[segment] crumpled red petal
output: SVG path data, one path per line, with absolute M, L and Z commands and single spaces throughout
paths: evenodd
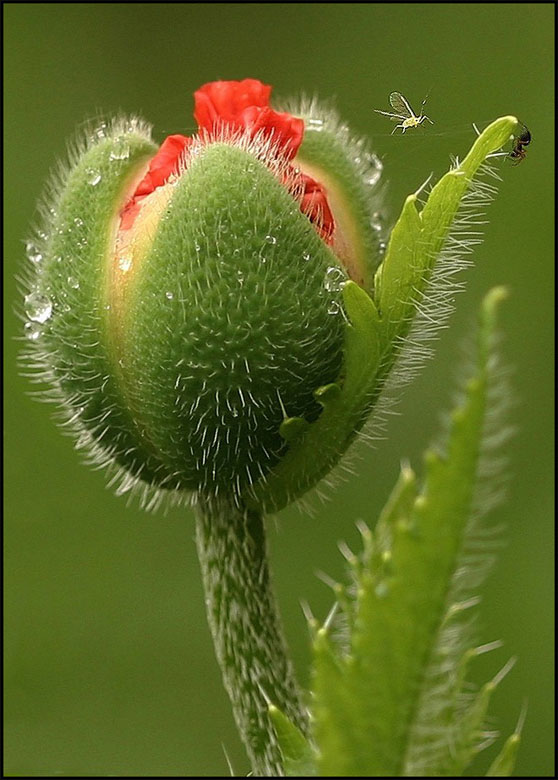
M 251 137 L 258 135 L 270 140 L 273 146 L 269 154 L 279 153 L 289 161 L 294 158 L 302 142 L 304 134 L 304 121 L 287 113 L 276 112 L 269 105 L 272 87 L 254 79 L 246 79 L 239 81 L 216 81 L 205 84 L 194 93 L 195 104 L 194 115 L 200 129 L 211 133 L 216 129 L 224 126 L 234 131 L 247 131 Z M 150 163 L 148 171 L 121 212 L 120 229 L 125 230 L 131 227 L 141 207 L 141 201 L 158 187 L 166 183 L 170 175 L 178 173 L 184 152 L 192 142 L 192 138 L 177 134 L 167 137 Z M 324 241 L 332 245 L 335 225 L 324 187 L 310 176 L 301 173 L 304 189 L 300 204 L 301 210 L 313 224 Z
M 135 196 L 146 195 L 150 193 L 156 188 L 164 184 L 171 174 L 178 173 L 179 167 L 180 159 L 184 151 L 192 142 L 191 138 L 181 135 L 175 134 L 167 137 L 156 154 L 152 159 L 147 173 L 138 186 L 134 194 Z
M 240 117 L 245 109 L 251 107 L 268 107 L 272 87 L 254 79 L 245 79 L 241 81 L 216 81 L 205 84 L 194 93 L 195 108 L 194 115 L 199 127 L 211 131 L 215 123 L 219 121 L 232 124 L 238 122 L 242 128 Z
M 326 243 L 331 244 L 333 240 L 333 235 L 335 227 L 334 219 L 328 203 L 326 193 L 324 187 L 318 182 L 306 174 L 302 174 L 305 187 L 300 206 L 301 210 L 310 220 L 314 225 Z
M 304 133 L 304 121 L 287 113 L 279 113 L 270 108 L 249 107 L 243 111 L 242 118 L 244 125 L 252 136 L 261 131 L 264 137 L 268 137 L 276 144 L 289 161 L 295 156 L 302 142 Z
M 216 125 L 226 124 L 238 131 L 246 130 L 253 136 L 260 131 L 264 138 L 270 137 L 289 160 L 293 158 L 301 144 L 304 132 L 304 121 L 289 114 L 277 112 L 269 107 L 269 99 L 272 87 L 253 79 L 246 79 L 242 81 L 218 81 L 204 85 L 194 93 L 195 105 L 194 116 L 200 127 L 210 132 L 214 130 Z
M 163 185 L 171 175 L 179 172 L 180 162 L 185 149 L 191 144 L 192 138 L 177 134 L 167 137 L 150 163 L 148 171 L 137 187 L 133 195 L 121 211 L 120 230 L 126 230 L 131 227 L 140 209 L 140 202 L 145 197 L 150 194 L 158 187 Z

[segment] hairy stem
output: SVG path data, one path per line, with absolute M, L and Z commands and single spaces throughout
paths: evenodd
M 225 686 L 231 700 L 235 719 L 249 756 L 254 776 L 282 776 L 281 756 L 268 714 L 268 702 L 273 703 L 303 731 L 307 732 L 307 714 L 302 704 L 283 636 L 276 604 L 271 588 L 263 518 L 260 512 L 235 507 L 225 502 L 200 504 L 198 511 L 196 539 L 202 574 L 209 623 Z

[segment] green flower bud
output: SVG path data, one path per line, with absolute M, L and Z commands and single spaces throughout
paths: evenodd
M 44 209 L 48 219 L 29 249 L 34 270 L 25 299 L 26 331 L 34 364 L 64 410 L 64 417 L 92 462 L 109 468 L 118 493 L 140 490 L 144 503 L 154 506 L 166 491 L 173 498 L 226 496 L 265 505 L 265 485 L 308 426 L 320 418 L 328 395 L 346 373 L 344 353 L 348 320 L 346 282 L 351 279 L 370 290 L 380 251 L 378 226 L 369 220 L 371 186 L 379 174 L 379 162 L 362 163 L 363 149 L 350 143 L 346 130 L 316 115 L 316 106 L 306 107 L 304 120 L 270 109 L 257 81 L 219 83 L 247 85 L 251 91 L 240 108 L 205 87 L 196 94 L 197 137 L 170 136 L 158 153 L 147 126 L 138 120 L 119 120 L 92 133 L 75 154 Z M 363 407 L 352 417 L 312 482 L 337 460 L 366 415 Z M 284 498 L 269 505 L 277 508 L 313 484 L 283 485 Z

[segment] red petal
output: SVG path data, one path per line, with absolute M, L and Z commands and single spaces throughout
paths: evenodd
M 279 113 L 268 107 L 263 108 L 249 107 L 243 111 L 242 118 L 244 125 L 253 137 L 257 132 L 263 131 L 264 136 L 269 137 L 276 143 L 289 160 L 295 156 L 302 142 L 304 131 L 304 121 L 287 113 Z
M 131 228 L 140 210 L 140 206 L 135 197 L 130 199 L 121 212 L 120 217 L 121 218 L 120 225 L 120 230 L 127 230 Z
M 242 81 L 220 81 L 208 83 L 195 92 L 195 105 L 194 116 L 200 128 L 212 131 L 216 123 L 223 123 L 235 130 L 248 130 L 252 136 L 263 130 L 265 136 L 272 136 L 289 160 L 294 157 L 302 141 L 304 130 L 304 121 L 285 113 L 274 112 L 268 105 L 272 87 L 254 79 L 246 79 Z
M 156 154 L 152 159 L 147 173 L 138 186 L 133 196 L 147 195 L 151 193 L 156 187 L 163 185 L 170 175 L 178 172 L 180 160 L 184 151 L 191 142 L 190 138 L 178 134 L 168 136 L 163 143 Z
M 318 231 L 323 240 L 327 243 L 332 244 L 335 224 L 327 199 L 326 192 L 321 184 L 306 174 L 302 174 L 305 186 L 305 191 L 302 197 L 300 208 L 303 213 L 308 217 Z
M 167 137 L 155 155 L 150 162 L 148 171 L 137 187 L 133 195 L 121 211 L 120 230 L 126 230 L 131 227 L 140 210 L 139 201 L 165 183 L 171 174 L 178 173 L 183 152 L 190 144 L 192 139 L 181 135 L 177 134 Z
M 229 123 L 236 124 L 242 112 L 250 106 L 264 107 L 268 106 L 272 87 L 254 79 L 245 79 L 241 81 L 217 81 L 208 83 L 204 85 L 194 93 L 195 104 L 194 115 L 199 127 L 211 131 L 215 122 L 220 120 Z M 239 126 L 244 126 L 240 121 Z
M 259 133 L 271 140 L 289 161 L 295 156 L 302 142 L 304 133 L 304 121 L 287 113 L 276 112 L 268 106 L 272 87 L 254 79 L 245 79 L 241 81 L 217 81 L 206 84 L 196 91 L 194 116 L 200 128 L 212 132 L 216 123 L 228 124 L 232 130 L 246 130 L 252 137 Z M 192 139 L 181 135 L 172 135 L 167 138 L 151 161 L 147 172 L 121 213 L 121 230 L 130 229 L 140 209 L 140 201 L 166 182 L 172 174 L 178 173 L 184 150 L 192 143 Z M 300 204 L 301 211 L 308 217 L 325 242 L 332 244 L 335 224 L 327 199 L 325 190 L 321 184 L 308 175 L 301 174 L 304 184 L 304 192 Z

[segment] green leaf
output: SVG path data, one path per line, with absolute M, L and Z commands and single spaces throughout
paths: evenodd
M 283 760 L 283 768 L 285 776 L 302 777 L 316 776 L 315 754 L 309 742 L 298 728 L 274 705 L 269 705 L 268 712 L 276 733 Z
M 508 116 L 497 119 L 480 134 L 463 162 L 444 175 L 432 189 L 423 210 L 419 213 L 416 206 L 418 193 L 407 198 L 401 215 L 391 234 L 386 256 L 376 275 L 375 301 L 381 317 L 383 329 L 383 346 L 392 345 L 397 337 L 401 339 L 407 334 L 435 264 L 453 226 L 464 197 L 473 184 L 474 178 L 488 155 L 502 147 L 509 139 L 518 123 L 516 117 Z
M 361 568 L 352 567 L 356 578 L 352 609 L 348 611 L 350 638 L 346 647 L 336 645 L 322 628 L 314 642 L 313 715 L 320 773 L 324 776 L 456 776 L 477 750 L 488 701 L 497 679 L 486 685 L 471 702 L 463 698 L 463 667 L 468 639 L 464 617 L 472 606 L 470 584 L 478 585 L 478 572 L 472 570 L 462 552 L 474 529 L 470 519 L 475 504 L 476 484 L 483 446 L 497 305 L 506 293 L 499 287 L 486 296 L 481 312 L 475 371 L 467 383 L 463 400 L 453 413 L 445 455 L 431 450 L 425 456 L 426 475 L 420 492 L 412 469 L 405 467 L 373 533 L 363 529 L 364 549 Z
M 269 474 L 247 490 L 245 500 L 248 506 L 268 512 L 276 512 L 315 486 L 338 462 L 364 423 L 381 393 L 413 323 L 422 306 L 425 290 L 453 227 L 461 203 L 486 156 L 501 147 L 509 138 L 518 121 L 513 117 L 503 117 L 492 123 L 477 139 L 464 161 L 445 175 L 432 190 L 424 208 L 419 212 L 416 205 L 418 193 L 407 198 L 401 215 L 392 232 L 386 257 L 376 273 L 373 297 L 351 280 L 343 287 L 343 299 L 348 320 L 345 330 L 343 371 L 337 382 L 315 391 L 314 396 L 324 408 L 317 420 L 309 424 L 301 418 L 285 418 L 279 431 L 290 448 Z M 319 145 L 328 138 L 320 136 Z M 441 320 L 437 312 L 435 326 Z
M 501 751 L 492 764 L 486 775 L 488 777 L 501 776 L 510 777 L 514 768 L 518 750 L 521 742 L 521 735 L 516 732 L 509 737 L 505 743 Z

